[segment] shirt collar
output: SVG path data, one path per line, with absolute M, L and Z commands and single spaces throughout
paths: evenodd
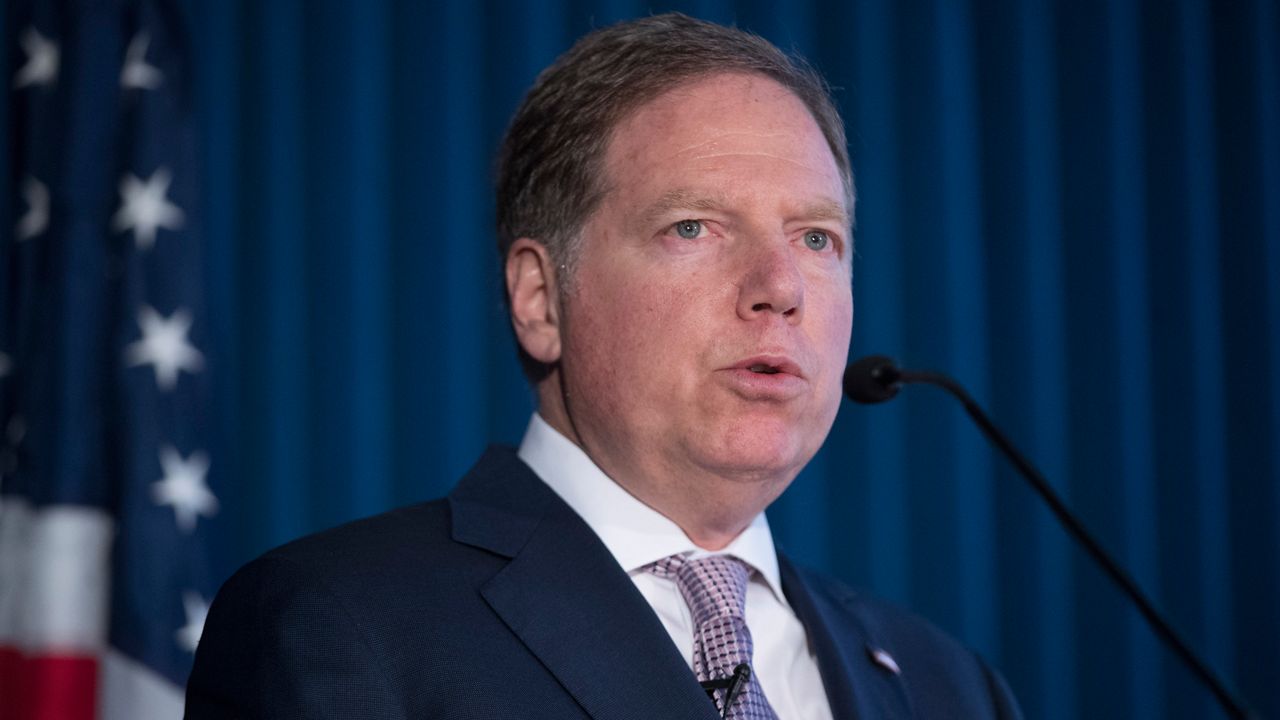
M 788 604 L 781 590 L 780 571 L 770 529 L 764 513 L 758 514 L 744 531 L 719 553 L 712 553 L 697 547 L 673 521 L 634 497 L 604 473 L 583 450 L 534 413 L 531 419 L 518 452 L 520 458 L 592 528 L 625 571 L 633 575 L 655 561 L 675 554 L 689 554 L 696 557 L 714 554 L 731 554 L 755 568 L 781 603 Z

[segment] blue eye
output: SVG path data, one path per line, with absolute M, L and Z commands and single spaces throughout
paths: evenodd
M 682 220 L 674 224 L 675 230 L 679 236 L 685 239 L 696 239 L 701 233 L 703 228 L 701 222 L 697 220 Z
M 830 239 L 827 233 L 820 231 L 808 231 L 804 237 L 804 242 L 808 248 L 816 251 L 825 250 L 830 244 Z

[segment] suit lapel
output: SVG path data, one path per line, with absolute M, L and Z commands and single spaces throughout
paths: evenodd
M 859 617 L 858 600 L 848 591 L 823 592 L 788 560 L 780 555 L 779 560 L 784 592 L 805 628 L 817 658 L 822 679 L 834 720 L 896 720 L 913 717 L 905 686 L 898 675 L 873 659 L 873 653 L 883 648 Z
M 621 567 L 586 524 L 508 451 L 490 451 L 451 496 L 455 539 L 509 556 L 512 560 L 482 588 L 482 596 L 506 624 L 592 717 L 600 720 L 670 718 L 674 720 L 709 720 L 717 715 L 657 617 Z

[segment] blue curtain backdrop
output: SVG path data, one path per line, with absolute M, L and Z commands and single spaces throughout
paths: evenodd
M 519 371 L 502 306 L 492 228 L 491 158 L 505 123 L 536 74 L 580 34 L 616 20 L 670 8 L 748 28 L 811 59 L 831 81 L 847 122 L 859 189 L 853 356 L 884 351 L 912 366 L 945 369 L 973 390 L 1222 676 L 1268 717 L 1280 717 L 1280 119 L 1280 14 L 1274 1 L 849 0 L 837 2 L 485 2 L 212 0 L 188 4 L 202 118 L 212 346 L 205 351 L 218 385 L 219 448 L 213 463 L 224 574 L 267 547 L 342 521 L 445 493 L 489 441 L 517 443 L 533 403 Z M 843 408 L 826 447 L 769 514 L 781 545 L 804 561 L 923 612 L 1000 665 L 1033 718 L 1218 718 L 1217 708 L 942 393 L 914 388 L 890 406 Z

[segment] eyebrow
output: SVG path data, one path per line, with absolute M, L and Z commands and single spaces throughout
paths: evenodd
M 711 211 L 724 209 L 729 203 L 724 195 L 695 191 L 685 188 L 676 188 L 666 192 L 643 210 L 642 217 L 649 219 L 657 218 L 667 214 L 674 210 L 700 210 Z M 825 199 L 813 202 L 803 207 L 797 215 L 807 220 L 826 221 L 837 222 L 846 227 L 850 225 L 850 218 L 843 203 L 833 200 Z
M 723 208 L 727 203 L 723 196 L 712 195 L 683 188 L 676 188 L 666 192 L 644 210 L 643 216 L 647 218 L 655 218 L 666 214 L 674 210 L 715 210 Z
M 832 200 L 822 200 L 809 205 L 804 208 L 801 214 L 803 218 L 824 221 L 834 221 L 846 226 L 851 225 L 851 219 L 845 207 L 844 203 Z

